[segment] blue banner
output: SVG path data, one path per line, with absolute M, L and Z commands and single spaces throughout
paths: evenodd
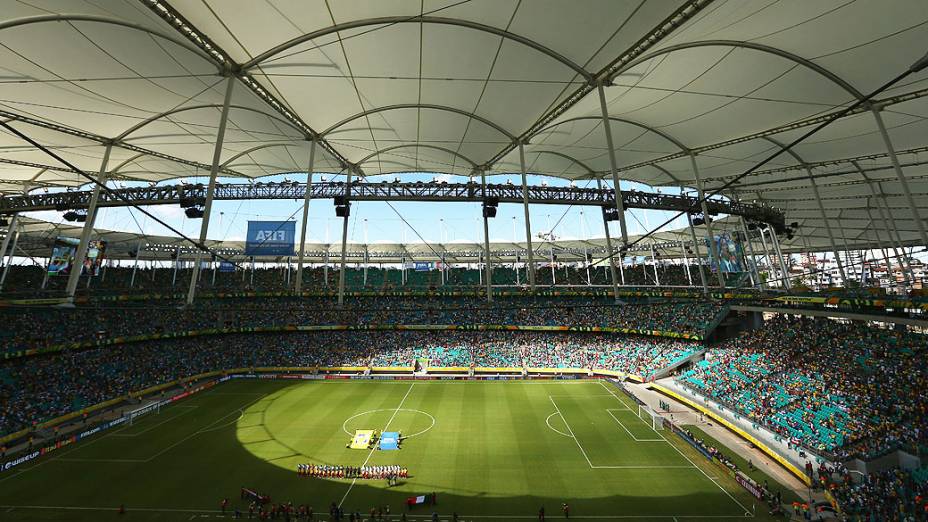
M 232 262 L 222 261 L 219 264 L 219 272 L 234 272 L 235 270 L 235 266 Z
M 418 261 L 414 263 L 414 270 L 417 271 L 427 271 L 431 270 L 431 266 L 432 266 L 430 262 L 420 262 Z
M 294 254 L 295 234 L 295 221 L 249 221 L 244 254 L 252 256 L 289 256 Z

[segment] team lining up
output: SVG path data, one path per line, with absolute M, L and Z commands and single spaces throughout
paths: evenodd
M 380 466 L 345 466 L 331 465 L 297 464 L 297 472 L 299 476 L 330 478 L 373 479 L 381 480 L 385 479 L 394 480 L 398 478 L 408 478 L 408 469 L 404 467 L 396 465 Z

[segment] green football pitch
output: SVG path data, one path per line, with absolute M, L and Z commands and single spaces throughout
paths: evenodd
M 543 505 L 549 518 L 562 518 L 561 504 L 568 503 L 571 518 L 633 520 L 729 520 L 743 518 L 767 519 L 765 506 L 759 505 L 754 516 L 754 500 L 721 470 L 668 431 L 655 431 L 638 417 L 634 403 L 612 384 L 596 381 L 229 381 L 121 427 L 82 442 L 0 476 L 0 520 L 198 520 L 221 517 L 220 500 L 228 497 L 230 506 L 244 507 L 239 488 L 246 487 L 271 496 L 272 501 L 311 505 L 320 520 L 328 520 L 328 506 L 334 501 L 347 511 L 369 513 L 371 508 L 389 505 L 395 521 L 404 510 L 406 497 L 436 492 L 437 503 L 406 511 L 409 519 L 430 518 L 434 510 L 446 521 L 454 511 L 464 520 L 534 520 Z M 294 471 L 299 463 L 359 466 L 397 464 L 408 468 L 411 476 L 390 488 L 385 481 L 303 478 Z M 400 431 L 405 438 L 399 451 L 353 450 L 346 446 L 355 430 Z M 123 516 L 114 511 L 121 503 L 127 508 Z

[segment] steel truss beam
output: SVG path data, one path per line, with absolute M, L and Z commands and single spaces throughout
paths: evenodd
M 596 73 L 594 80 L 610 78 L 632 61 L 646 53 L 666 36 L 690 20 L 710 4 L 714 0 L 689 0 L 655 27 L 649 31 L 605 67 Z M 596 89 L 597 81 L 588 81 L 575 91 L 563 97 L 561 102 L 541 116 L 535 123 L 519 136 L 519 140 L 503 149 L 487 162 L 487 165 L 494 165 L 518 146 L 518 142 L 523 142 L 550 124 Z
M 58 124 L 37 119 L 0 109 L 0 116 L 12 121 L 16 121 L 42 128 L 85 139 L 102 144 L 112 143 L 112 139 L 106 137 Z M 145 155 L 162 159 L 209 171 L 211 165 L 172 156 L 124 142 L 113 143 L 113 145 Z M 224 167 L 220 172 L 234 176 L 243 177 L 241 173 Z M 57 170 L 70 173 L 70 169 L 53 167 Z M 12 163 L 12 161 L 5 160 L 5 162 Z
M 331 199 L 337 196 L 347 196 L 354 201 L 385 201 L 480 202 L 485 198 L 478 183 L 382 183 L 352 182 L 347 194 L 344 182 L 312 183 L 308 199 Z M 157 205 L 182 203 L 201 204 L 205 201 L 207 186 L 199 184 L 125 188 L 99 194 L 98 207 L 119 207 L 129 205 Z M 80 209 L 88 207 L 92 190 L 3 197 L 0 201 L 0 214 L 31 211 Z M 595 206 L 615 206 L 614 191 L 610 188 L 605 189 L 569 187 L 528 186 L 529 203 L 540 204 Z M 295 182 L 285 183 L 217 184 L 214 200 L 248 200 L 263 199 L 278 200 L 306 198 L 307 185 Z M 783 212 L 768 206 L 738 203 L 733 201 L 709 200 L 706 204 L 711 213 L 743 216 L 747 219 L 782 227 L 785 219 Z M 622 193 L 625 208 L 682 211 L 688 210 L 697 199 L 687 196 L 633 191 Z M 497 197 L 503 203 L 523 203 L 521 185 L 487 184 L 486 197 Z M 116 194 L 125 197 L 130 203 L 121 199 Z

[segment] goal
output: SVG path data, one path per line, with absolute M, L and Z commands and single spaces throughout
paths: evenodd
M 650 424 L 655 431 L 660 431 L 664 429 L 664 420 L 660 413 L 657 412 L 645 405 L 639 405 L 638 410 L 638 416 L 644 421 Z

